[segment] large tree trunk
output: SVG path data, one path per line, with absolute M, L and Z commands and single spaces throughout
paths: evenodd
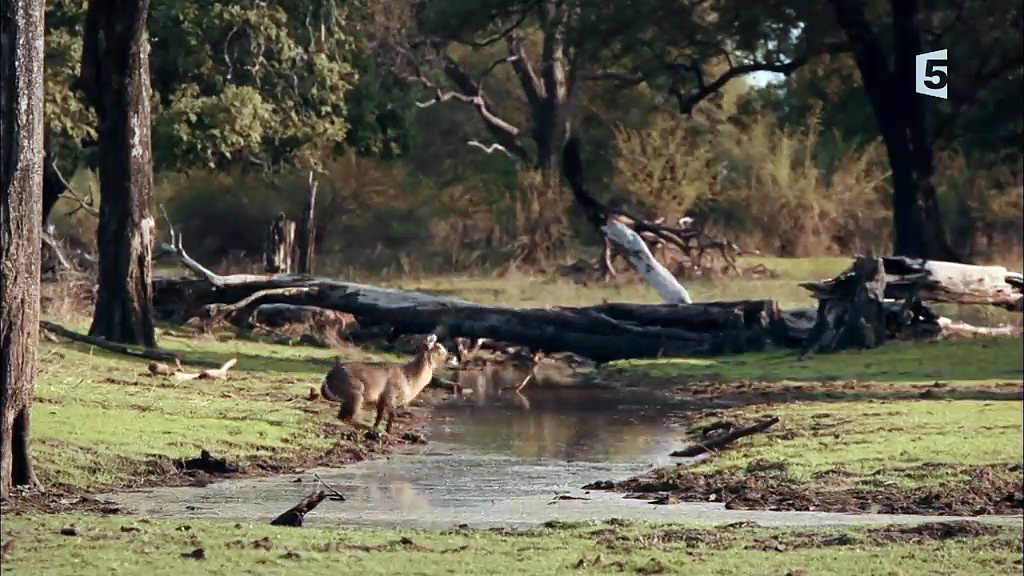
M 149 46 L 145 36 L 149 0 L 91 0 L 88 7 L 83 47 L 82 84 L 99 120 L 99 168 L 101 196 L 100 216 L 97 236 L 99 252 L 99 290 L 90 334 L 110 341 L 155 346 L 155 337 L 152 316 L 152 273 L 151 264 L 155 227 L 151 211 L 152 197 L 151 125 L 150 112 Z
M 893 246 L 895 255 L 949 261 L 959 261 L 947 240 L 932 179 L 934 171 L 931 145 L 928 141 L 922 97 L 914 91 L 914 56 L 921 51 L 920 33 L 916 23 L 919 9 L 916 0 L 892 0 L 894 63 L 891 68 L 881 39 L 867 18 L 861 0 L 831 0 L 839 24 L 850 41 L 866 94 L 879 127 L 890 165 L 893 189 Z
M 41 0 L 21 0 L 12 4 L 6 3 L 0 17 L 0 149 L 2 153 L 2 205 L 0 209 L 0 249 L 3 265 L 0 296 L 0 417 L 0 497 L 7 498 L 13 486 L 39 485 L 33 472 L 30 454 L 30 417 L 36 373 L 40 306 L 40 267 L 41 197 L 43 166 L 43 97 L 44 17 L 45 3 Z

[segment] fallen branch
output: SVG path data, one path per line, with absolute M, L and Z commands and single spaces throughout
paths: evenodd
M 885 275 L 884 295 L 886 299 L 904 300 L 915 297 L 924 302 L 939 302 L 961 304 L 987 304 L 1015 311 L 1024 311 L 1024 278 L 1021 273 L 1009 271 L 1002 266 L 979 266 L 939 261 L 934 261 L 897 257 L 883 257 L 880 264 Z M 827 297 L 835 291 L 835 285 L 843 282 L 854 272 L 850 269 L 831 279 L 821 281 L 801 282 L 800 286 L 808 290 L 817 298 Z
M 346 501 L 346 499 L 343 494 L 342 494 L 322 479 L 318 474 L 314 474 L 314 478 L 319 484 L 321 486 L 331 493 L 333 495 L 329 498 L 334 501 Z
M 198 379 L 206 379 L 225 380 L 228 376 L 227 371 L 236 364 L 236 359 L 232 358 L 218 368 L 204 370 L 197 373 L 188 373 L 179 371 L 173 374 L 173 378 L 180 381 Z
M 647 244 L 639 234 L 618 220 L 611 220 L 600 229 L 611 240 L 622 247 L 629 261 L 643 278 L 655 289 L 663 300 L 668 303 L 692 304 L 692 300 L 688 292 L 675 278 L 652 254 Z
M 957 322 L 945 317 L 939 317 L 938 322 L 942 338 L 967 337 L 1020 337 L 1024 331 L 1021 327 L 1008 325 L 995 327 L 980 327 L 962 322 Z
M 727 433 L 722 434 L 704 442 L 692 445 L 681 450 L 676 451 L 670 454 L 671 457 L 694 457 L 709 452 L 722 449 L 728 446 L 738 439 L 758 433 L 765 432 L 780 421 L 779 417 L 773 416 L 747 427 L 735 429 Z
M 206 306 L 203 310 L 203 317 L 213 320 L 223 319 L 247 308 L 259 300 L 273 296 L 291 296 L 306 295 L 315 296 L 316 286 L 300 286 L 298 287 L 270 288 L 258 291 L 232 304 L 220 304 L 216 303 Z
M 78 333 L 57 324 L 47 321 L 40 321 L 40 327 L 46 331 L 73 341 L 88 344 L 107 351 L 152 360 L 160 361 L 181 362 L 181 357 L 174 353 L 152 348 L 137 348 L 124 344 L 110 342 L 104 339 Z M 189 362 L 191 364 L 204 366 L 221 367 L 221 365 L 206 361 L 197 360 Z

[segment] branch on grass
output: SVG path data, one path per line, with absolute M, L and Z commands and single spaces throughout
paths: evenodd
M 773 416 L 750 426 L 736 429 L 701 443 L 695 444 L 680 450 L 671 453 L 670 456 L 675 457 L 694 457 L 709 452 L 719 450 L 728 446 L 738 439 L 758 433 L 765 432 L 781 420 L 777 417 Z
M 77 333 L 58 324 L 47 321 L 40 321 L 40 326 L 43 330 L 72 341 L 88 344 L 107 351 L 151 360 L 175 362 L 181 362 L 181 357 L 175 353 L 151 348 L 140 349 L 123 344 L 110 342 L 104 339 Z M 222 365 L 206 361 L 196 360 L 187 363 L 195 365 L 208 366 L 218 368 Z

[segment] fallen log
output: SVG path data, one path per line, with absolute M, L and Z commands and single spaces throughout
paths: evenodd
M 933 261 L 900 257 L 882 257 L 881 261 L 885 276 L 884 298 L 895 300 L 907 300 L 915 297 L 924 302 L 949 303 L 969 305 L 991 305 L 1014 311 L 1024 311 L 1024 277 L 1021 273 L 1009 271 L 1001 266 L 980 266 L 939 261 Z M 812 282 L 801 282 L 801 286 L 812 292 L 816 297 L 830 294 L 833 285 L 850 272 L 846 271 L 834 279 Z
M 709 452 L 722 449 L 728 446 L 738 439 L 758 433 L 765 432 L 780 421 L 779 417 L 774 416 L 756 423 L 750 426 L 739 428 L 733 428 L 731 431 L 721 434 L 703 442 L 697 443 L 680 450 L 671 453 L 670 457 L 694 457 Z
M 312 306 L 299 306 L 284 304 L 263 304 L 256 307 L 251 317 L 252 324 L 273 328 L 278 328 L 290 325 L 318 323 L 335 326 L 342 332 L 348 332 L 357 328 L 357 324 L 354 316 L 347 313 L 324 309 Z
M 792 311 L 784 315 L 789 337 L 796 338 L 805 334 L 802 355 L 806 356 L 817 351 L 834 351 L 854 347 L 869 348 L 881 345 L 888 339 L 915 339 L 924 337 L 1013 333 L 1008 330 L 991 330 L 953 325 L 926 306 L 924 302 L 939 302 L 963 304 L 986 304 L 1017 311 L 1022 310 L 1021 274 L 1008 271 L 1001 266 L 980 266 L 896 257 L 858 257 L 850 268 L 834 278 L 816 282 L 801 282 L 801 286 L 809 290 L 819 301 L 815 324 L 807 331 L 806 311 Z
M 165 320 L 169 310 L 181 319 L 187 309 L 200 316 L 239 312 L 245 307 L 272 304 L 310 306 L 352 314 L 361 325 L 389 324 L 395 333 L 422 334 L 443 327 L 449 337 L 485 338 L 513 343 L 548 352 L 571 352 L 602 362 L 626 358 L 708 355 L 762 348 L 765 341 L 764 312 L 775 309 L 774 303 L 709 303 L 690 305 L 662 305 L 643 312 L 641 305 L 607 305 L 579 308 L 518 309 L 488 306 L 450 297 L 295 275 L 245 276 L 246 282 L 232 276 L 217 277 L 216 281 L 160 278 L 155 280 L 155 305 Z

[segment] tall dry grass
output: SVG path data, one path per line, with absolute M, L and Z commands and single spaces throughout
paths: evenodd
M 647 129 L 620 130 L 616 133 L 618 185 L 640 201 L 655 206 L 659 213 L 674 219 L 685 214 L 695 215 L 719 232 L 738 240 L 744 247 L 782 256 L 813 256 L 871 249 L 883 250 L 888 243 L 887 174 L 882 146 L 875 142 L 828 161 L 817 156 L 821 141 L 821 127 L 814 116 L 803 131 L 779 129 L 771 118 L 759 118 L 746 125 L 728 124 L 717 129 L 709 129 L 698 119 L 686 120 L 674 115 L 658 115 Z

